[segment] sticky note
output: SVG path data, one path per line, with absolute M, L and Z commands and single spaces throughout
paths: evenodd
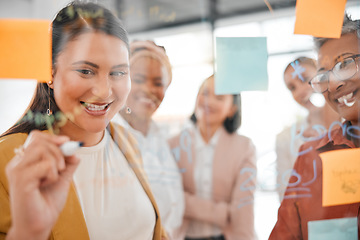
M 320 154 L 322 161 L 323 167 L 323 181 L 322 204 L 324 207 L 329 206 L 339 205 L 360 202 L 360 148 L 354 149 L 347 149 L 325 152 Z
M 298 0 L 296 4 L 296 17 L 294 34 L 302 34 L 311 35 L 316 37 L 337 38 L 341 37 L 341 30 L 343 22 L 346 0 Z
M 267 57 L 268 59 L 267 47 L 267 41 L 265 37 L 227 37 L 221 38 L 219 36 L 216 40 L 216 50 L 215 73 L 215 94 L 221 95 L 222 94 L 237 94 L 243 91 L 249 91 L 268 90 Z
M 312 221 L 308 221 L 308 240 L 338 240 L 342 239 L 351 240 L 357 240 L 358 238 L 357 221 L 357 217 L 350 218 L 344 218 L 324 220 Z
M 0 78 L 35 79 L 44 82 L 51 80 L 51 44 L 50 21 L 46 20 L 32 20 L 10 19 L 0 19 Z

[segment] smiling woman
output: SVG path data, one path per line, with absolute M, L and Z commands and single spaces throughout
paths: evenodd
M 0 239 L 55 239 L 111 239 L 165 239 L 156 203 L 149 186 L 141 170 L 141 159 L 133 138 L 121 127 L 115 124 L 109 124 L 110 119 L 123 107 L 130 90 L 129 57 L 129 50 L 127 34 L 120 21 L 108 10 L 97 4 L 73 2 L 58 13 L 52 24 L 52 80 L 47 83 L 38 83 L 33 99 L 24 117 L 0 137 L 0 204 L 1 208 L 0 223 Z M 69 140 L 82 142 L 84 146 L 74 156 L 64 156 L 60 147 Z M 35 121 L 30 117 L 35 115 Z
M 60 130 L 60 134 L 68 135 L 73 133 L 75 140 L 85 141 L 85 146 L 90 146 L 99 142 L 103 135 L 103 130 L 108 124 L 110 120 L 119 110 L 124 104 L 130 89 L 130 84 L 128 56 L 128 51 L 125 43 L 116 37 L 99 32 L 90 32 L 79 35 L 75 41 L 70 41 L 62 52 L 58 55 L 53 82 L 50 86 L 51 89 L 55 89 L 54 94 L 55 101 L 58 107 L 64 112 L 74 112 L 79 109 L 75 115 L 73 120 L 68 121 Z
M 164 227 L 169 236 L 173 235 L 174 230 L 180 226 L 182 221 L 184 209 L 184 197 L 181 176 L 166 140 L 166 139 L 160 128 L 152 119 L 153 114 L 157 110 L 165 96 L 165 92 L 171 82 L 172 75 L 170 62 L 163 47 L 161 47 L 150 41 L 135 41 L 130 44 L 131 54 L 130 58 L 131 68 L 131 75 L 132 87 L 126 105 L 131 108 L 131 113 L 122 111 L 112 120 L 127 128 L 133 133 L 139 144 L 144 164 L 144 169 L 149 179 L 150 185 L 158 204 Z
M 178 156 L 178 165 L 180 169 L 186 169 L 182 173 L 186 203 L 183 223 L 177 232 L 177 239 L 196 240 L 210 239 L 225 240 L 234 240 L 243 239 L 252 240 L 257 239 L 254 229 L 254 194 L 256 182 L 255 178 L 257 170 L 256 164 L 255 147 L 250 139 L 236 133 L 241 124 L 241 105 L 240 94 L 232 95 L 215 95 L 214 75 L 204 81 L 199 90 L 196 101 L 194 114 L 190 117 L 194 124 L 169 140 L 171 148 L 175 149 L 184 145 L 184 136 L 188 136 L 188 148 L 182 148 Z
M 351 195 L 346 194 L 341 190 L 328 186 L 332 190 L 327 190 L 326 181 L 326 170 L 330 165 L 322 154 L 327 151 L 329 155 L 340 152 L 335 150 L 356 148 L 360 147 L 359 128 L 359 94 L 360 84 L 359 61 L 356 57 L 360 52 L 359 48 L 360 28 L 360 20 L 352 20 L 345 14 L 341 37 L 337 39 L 329 38 L 315 38 L 315 44 L 318 49 L 318 71 L 316 76 L 312 78 L 311 82 L 314 90 L 323 93 L 327 103 L 346 121 L 332 130 L 321 139 L 310 141 L 301 146 L 299 151 L 304 153 L 297 158 L 286 190 L 287 196 L 285 196 L 278 211 L 278 220 L 269 238 L 270 240 L 287 239 L 319 239 L 320 234 L 311 227 L 317 224 L 325 224 L 330 220 L 334 222 L 354 218 L 356 227 L 347 229 L 339 223 L 331 229 L 342 233 L 334 238 L 339 239 L 358 239 L 358 222 L 360 203 L 356 201 L 339 201 L 334 204 L 327 204 L 326 200 L 329 196 L 329 191 L 346 199 L 351 199 Z M 339 155 L 333 155 L 333 168 L 330 167 L 329 172 L 336 172 L 338 168 L 342 169 L 348 157 Z M 302 183 L 300 188 L 298 184 L 301 179 L 297 176 L 301 176 Z M 341 187 L 346 188 L 346 183 Z

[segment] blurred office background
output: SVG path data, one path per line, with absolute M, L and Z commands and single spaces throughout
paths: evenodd
M 150 39 L 165 47 L 173 67 L 173 81 L 162 104 L 155 115 L 158 122 L 168 130 L 169 136 L 178 132 L 187 121 L 193 110 L 198 89 L 202 81 L 213 73 L 214 65 L 214 47 L 216 37 L 267 37 L 268 59 L 268 76 L 269 86 L 267 91 L 242 92 L 242 125 L 238 132 L 253 139 L 257 150 L 258 181 L 255 199 L 255 224 L 259 240 L 267 239 L 276 221 L 279 202 L 276 192 L 275 145 L 275 135 L 298 119 L 305 116 L 306 112 L 293 99 L 283 82 L 283 70 L 289 62 L 299 56 L 317 57 L 313 49 L 311 36 L 294 34 L 295 12 L 296 0 L 184 0 L 180 1 L 170 0 L 93 0 L 92 2 L 102 3 L 116 13 L 123 21 L 132 39 Z M 0 134 L 9 127 L 20 117 L 31 99 L 36 82 L 32 80 L 16 80 L 0 79 Z M 0 0 L 0 18 L 52 19 L 57 11 L 67 4 L 68 0 Z M 360 1 L 348 0 L 346 9 L 355 19 L 360 18 Z M 238 59 L 239 64 L 246 59 Z

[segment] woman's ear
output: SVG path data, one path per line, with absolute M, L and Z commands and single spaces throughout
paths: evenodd
M 53 89 L 53 81 L 51 80 L 47 82 L 48 87 L 52 89 Z
M 233 105 L 231 106 L 233 107 L 231 107 L 227 116 L 229 118 L 235 117 L 234 116 L 235 114 L 238 109 L 237 106 Z
M 56 64 L 53 64 L 52 67 L 52 77 L 54 80 L 54 77 L 56 73 Z
M 56 73 L 56 68 L 53 64 L 52 71 L 52 80 L 51 80 L 48 82 L 47 83 L 48 87 L 52 89 L 53 89 L 53 80 Z

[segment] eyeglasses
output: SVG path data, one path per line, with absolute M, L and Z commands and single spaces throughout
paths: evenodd
M 356 59 L 360 57 L 360 54 L 356 54 L 358 55 L 354 55 L 347 57 L 336 63 L 332 69 L 323 73 L 317 75 L 313 78 L 311 79 L 309 83 L 314 90 L 314 91 L 319 93 L 323 93 L 327 91 L 329 86 L 329 77 L 330 73 L 334 73 L 333 74 L 338 81 L 343 81 L 349 79 L 355 75 L 358 71 L 358 64 L 356 63 Z

